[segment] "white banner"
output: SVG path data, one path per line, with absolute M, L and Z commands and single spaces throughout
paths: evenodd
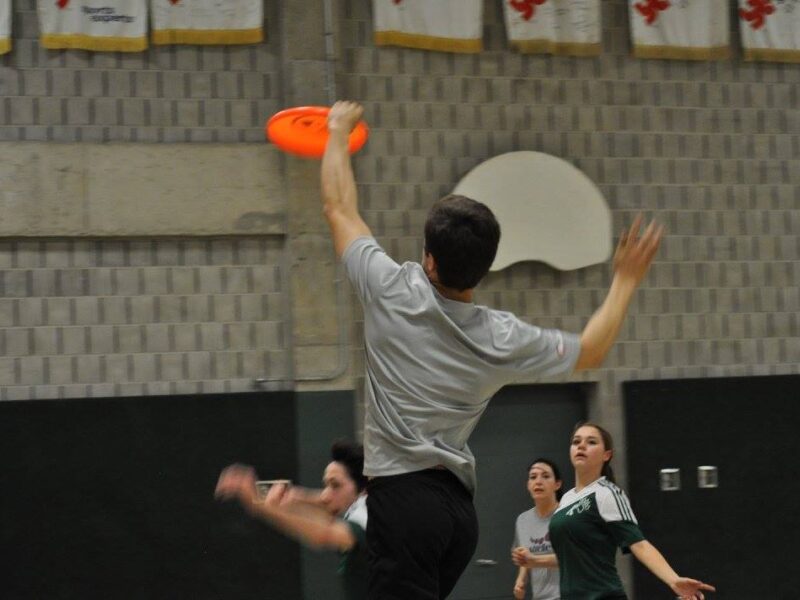
M 153 44 L 251 44 L 263 41 L 263 0 L 151 0 L 152 40 Z
M 704 60 L 728 58 L 730 54 L 729 27 L 729 0 L 629 0 L 629 10 L 633 42 L 633 55 L 642 58 Z
M 483 9 L 483 0 L 373 0 L 375 28 L 374 39 L 376 45 L 392 45 L 431 50 L 454 52 L 474 53 L 482 50 Z
M 547 53 L 578 56 L 593 56 L 601 53 L 601 44 L 600 0 L 504 0 L 504 14 L 507 33 L 511 46 L 524 53 Z
M 800 0 L 782 0 L 778 2 L 767 0 L 740 0 L 739 5 L 740 30 L 745 60 L 756 60 L 786 62 L 800 62 Z
M 49 49 L 61 49 L 70 48 L 100 51 L 118 51 L 133 52 L 142 51 L 147 48 L 147 7 L 146 0 L 117 0 L 112 3 L 107 0 L 37 0 L 42 45 Z
M 10 52 L 12 44 L 11 43 L 11 35 L 12 13 L 11 0 L 0 0 L 0 55 Z

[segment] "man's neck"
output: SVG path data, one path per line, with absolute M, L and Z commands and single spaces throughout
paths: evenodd
M 474 288 L 465 290 L 457 290 L 443 286 L 440 283 L 431 281 L 432 284 L 441 295 L 447 299 L 467 303 L 472 303 L 473 301 Z

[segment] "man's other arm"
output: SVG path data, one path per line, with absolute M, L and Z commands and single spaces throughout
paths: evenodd
M 630 228 L 622 233 L 614 258 L 614 276 L 607 297 L 588 322 L 581 335 L 581 349 L 575 370 L 595 368 L 600 366 L 617 337 L 634 293 L 645 276 L 656 253 L 663 235 L 663 227 L 651 222 L 640 238 L 639 234 L 643 219 L 639 214 Z

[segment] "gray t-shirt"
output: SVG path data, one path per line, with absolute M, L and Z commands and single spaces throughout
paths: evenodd
M 550 540 L 549 525 L 552 514 L 542 518 L 533 508 L 518 515 L 515 528 L 514 547 L 524 546 L 533 554 L 550 554 L 554 552 Z M 530 586 L 533 600 L 559 600 L 560 596 L 559 575 L 558 569 L 539 569 L 529 569 L 530 579 Z
M 364 307 L 366 367 L 364 442 L 365 454 L 365 476 L 385 476 L 417 471 L 441 465 L 453 472 L 473 494 L 476 486 L 474 458 L 466 443 L 492 396 L 504 385 L 535 376 L 550 376 L 572 372 L 580 351 L 579 337 L 556 330 L 546 330 L 525 323 L 510 313 L 443 298 L 429 282 L 420 264 L 407 262 L 400 266 L 388 256 L 372 237 L 360 237 L 349 245 L 342 258 L 347 273 Z

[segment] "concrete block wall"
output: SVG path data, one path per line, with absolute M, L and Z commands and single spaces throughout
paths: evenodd
M 621 382 L 636 379 L 799 373 L 800 249 L 800 159 L 800 112 L 797 101 L 800 72 L 796 65 L 743 62 L 740 57 L 718 62 L 638 60 L 630 56 L 627 4 L 624 0 L 603 0 L 603 53 L 596 59 L 517 54 L 507 48 L 500 2 L 485 1 L 485 51 L 471 56 L 372 46 L 373 24 L 369 2 L 344 0 L 341 77 L 348 96 L 363 100 L 373 135 L 354 165 L 366 220 L 390 253 L 398 260 L 418 260 L 422 246 L 422 225 L 428 207 L 473 167 L 492 156 L 515 150 L 539 150 L 570 160 L 600 186 L 612 210 L 616 232 L 641 211 L 666 225 L 668 235 L 643 289 L 638 293 L 616 346 L 602 369 L 575 378 L 597 382 L 590 412 L 614 432 L 625 460 Z M 523 263 L 489 276 L 476 295 L 479 302 L 516 312 L 538 325 L 579 331 L 603 298 L 611 277 L 609 264 L 564 273 L 538 263 Z M 738 43 L 738 20 L 732 19 L 732 41 Z
M 286 287 L 281 238 L 250 238 L 119 240 L 45 240 L 0 242 L 0 400 L 68 398 L 209 393 L 291 388 L 291 368 L 286 326 Z M 270 380 L 258 386 L 253 384 L 256 377 Z
M 90 52 L 80 50 L 54 51 L 41 48 L 35 0 L 14 0 L 12 26 L 12 52 L 0 58 L 0 141 L 108 142 L 263 142 L 263 121 L 279 108 L 280 70 L 278 2 L 265 2 L 265 43 L 241 46 L 153 46 L 141 53 Z
M 0 243 L 0 400 L 203 393 L 292 388 L 293 372 L 285 236 L 244 235 L 236 237 L 78 239 L 74 238 L 3 239 Z M 125 151 L 137 145 L 144 154 L 150 144 L 177 142 L 220 142 L 264 144 L 264 120 L 282 106 L 279 3 L 265 2 L 266 43 L 244 46 L 154 46 L 141 53 L 95 53 L 77 50 L 49 51 L 40 46 L 35 0 L 16 0 L 13 4 L 13 51 L 0 58 L 0 141 L 95 144 L 115 168 L 126 169 Z M 176 177 L 169 185 L 190 187 L 196 183 Z M 282 173 L 282 158 L 272 154 L 278 164 L 266 166 Z M 197 145 L 196 160 L 202 157 L 204 147 Z
M 473 56 L 373 47 L 370 2 L 339 0 L 337 95 L 363 100 L 372 130 L 370 142 L 354 161 L 365 219 L 397 260 L 417 260 L 421 251 L 421 226 L 431 201 L 448 191 L 472 167 L 495 154 L 530 148 L 562 156 L 584 170 L 607 195 L 618 230 L 640 210 L 666 224 L 669 235 L 604 370 L 580 377 L 598 383 L 591 411 L 623 439 L 620 382 L 633 378 L 680 377 L 796 373 L 800 350 L 797 335 L 800 196 L 797 191 L 798 69 L 793 65 L 743 63 L 739 58 L 718 62 L 646 61 L 630 57 L 626 2 L 603 0 L 604 50 L 597 59 L 521 55 L 507 49 L 500 2 L 485 1 L 485 51 Z M 267 43 L 249 47 L 156 47 L 137 55 L 45 51 L 38 44 L 33 0 L 14 3 L 14 51 L 0 59 L 0 139 L 135 143 L 229 141 L 261 143 L 264 118 L 283 105 L 328 101 L 322 3 L 267 2 Z M 121 240 L 106 247 L 121 280 L 136 274 L 139 288 L 120 284 L 112 295 L 81 287 L 87 298 L 124 296 L 131 303 L 152 292 L 170 269 L 218 268 L 232 280 L 236 269 L 273 268 L 287 284 L 276 292 L 283 300 L 284 338 L 270 337 L 266 346 L 293 355 L 271 374 L 283 382 L 293 379 L 293 369 L 310 378 L 337 365 L 338 313 L 334 308 L 336 270 L 319 213 L 315 165 L 287 158 L 288 245 L 267 239 L 225 239 L 230 257 L 241 244 L 266 244 L 266 262 L 217 263 L 208 256 L 186 264 L 161 264 L 159 252 L 171 253 L 178 240 Z M 38 326 L 89 327 L 132 325 L 161 326 L 162 322 L 55 322 L 40 316 L 63 300 L 55 290 L 79 270 L 106 269 L 105 258 L 92 265 L 82 262 L 96 242 L 6 242 L 2 258 L 16 284 L 4 284 L 4 324 L 17 330 L 2 342 L 17 362 L 0 370 L 5 397 L 53 394 L 19 375 Z M 563 273 L 533 262 L 491 275 L 479 292 L 478 301 L 516 311 L 538 324 L 579 330 L 602 299 L 610 278 L 607 265 Z M 93 396 L 129 382 L 79 380 L 69 392 Z M 154 248 L 145 264 L 125 262 L 126 250 L 144 244 Z M 360 357 L 360 323 L 346 324 L 352 357 Z M 61 345 L 76 349 L 75 358 L 90 356 L 101 346 L 68 342 L 61 332 Z M 353 381 L 317 382 L 314 389 L 352 387 Z M 215 384 L 239 390 L 243 381 L 224 380 Z M 346 373 L 358 375 L 364 365 L 356 359 Z M 21 320 L 28 313 L 40 314 L 38 322 Z M 215 295 L 199 285 L 190 293 Z M 38 288 L 40 277 L 53 282 Z M 188 351 L 208 351 L 201 344 Z

